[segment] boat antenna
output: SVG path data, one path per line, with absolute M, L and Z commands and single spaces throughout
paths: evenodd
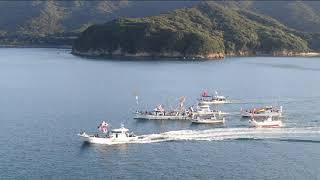
M 139 96 L 137 95 L 135 96 L 136 102 L 137 107 L 139 104 Z
M 135 97 L 136 103 L 136 107 L 138 110 L 139 102 L 139 95 L 138 91 L 134 91 L 133 94 Z
M 281 99 L 279 95 L 277 101 L 277 106 L 281 105 L 280 104 Z

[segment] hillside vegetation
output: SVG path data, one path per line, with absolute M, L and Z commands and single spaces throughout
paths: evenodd
M 164 3 L 159 1 L 135 1 L 119 0 L 115 1 L 99 0 L 58 0 L 49 0 L 45 1 L 33 0 L 28 1 L 0 1 L 0 29 L 8 33 L 27 34 L 37 36 L 42 36 L 65 32 L 80 32 L 86 29 L 88 26 L 99 23 L 103 23 L 122 16 L 133 17 L 141 17 L 149 15 L 154 15 L 186 6 L 190 6 L 194 4 L 194 2 L 182 1 Z
M 42 46 L 71 45 L 76 37 L 82 32 L 92 25 L 109 22 L 115 19 L 126 17 L 134 18 L 139 17 L 154 16 L 181 8 L 189 7 L 203 3 L 199 1 L 138 1 L 118 0 L 114 1 L 102 0 L 52 0 L 42 1 L 38 0 L 22 1 L 0 1 L 0 45 L 31 45 Z M 266 26 L 270 26 L 269 21 L 275 22 L 294 31 L 311 32 L 315 34 L 301 33 L 292 32 L 297 35 L 307 42 L 309 48 L 319 47 L 317 32 L 320 32 L 320 1 L 226 1 L 221 0 L 213 2 L 231 11 L 235 11 L 242 16 L 240 19 L 250 19 L 257 22 L 257 17 L 261 16 L 269 20 L 258 22 Z M 223 39 L 226 50 L 237 48 L 234 43 L 227 43 L 223 32 Z M 234 18 L 238 14 L 227 13 Z M 225 31 L 218 27 L 214 31 Z M 212 35 L 217 38 L 222 35 Z M 250 44 L 245 46 L 253 47 Z M 201 11 L 206 17 L 205 13 Z
M 104 24 L 91 26 L 77 39 L 74 45 L 73 52 L 80 55 L 97 55 L 120 56 L 154 56 L 185 57 L 218 58 L 223 57 L 225 53 L 230 54 L 238 54 L 242 55 L 255 54 L 292 55 L 303 52 L 313 51 L 318 48 L 314 40 L 319 37 L 317 34 L 305 33 L 289 28 L 272 18 L 245 9 L 225 7 L 215 2 L 202 3 L 192 8 L 179 9 L 162 15 L 142 18 L 120 18 Z
M 0 1 L 0 30 L 9 33 L 23 34 L 22 33 L 41 35 L 51 34 L 55 32 L 78 32 L 85 29 L 92 24 L 103 23 L 121 17 L 141 17 L 153 15 L 184 7 L 189 7 L 201 3 L 196 1 L 137 1 L 119 0 L 115 1 L 99 0 L 52 0 L 42 1 L 38 0 L 12 1 L 9 0 L 5 1 Z M 242 9 L 272 17 L 288 27 L 298 30 L 309 32 L 320 32 L 320 1 L 227 1 L 217 1 L 215 2 L 226 7 Z M 40 28 L 33 27 L 40 24 Z M 49 28 L 53 26 L 53 29 Z
M 309 32 L 320 32 L 320 1 L 297 1 L 293 0 L 281 1 L 232 1 L 225 0 L 216 2 L 226 7 L 235 8 L 249 11 L 269 16 L 277 20 L 283 24 L 291 28 L 302 31 Z
M 28 1 L 0 1 L 0 45 L 27 45 L 46 46 L 67 45 L 71 45 L 76 36 L 90 26 L 94 24 L 106 22 L 122 16 L 133 17 L 141 17 L 151 15 L 156 15 L 171 10 L 192 5 L 199 2 L 181 1 L 174 1 L 164 3 L 160 1 L 134 1 L 120 0 L 116 1 L 98 0 L 64 0 L 49 0 L 47 1 L 32 0 Z

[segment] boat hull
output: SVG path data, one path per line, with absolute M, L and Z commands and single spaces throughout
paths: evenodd
M 199 101 L 199 104 L 204 105 L 212 105 L 217 104 L 215 105 L 220 104 L 228 104 L 232 102 L 228 101 Z
M 253 117 L 281 117 L 282 115 L 283 114 L 278 112 L 264 113 L 259 113 L 261 114 L 253 113 L 245 112 L 241 112 L 241 116 L 244 117 L 248 118 Z
M 214 120 L 210 119 L 202 119 L 200 120 L 196 119 L 192 119 L 191 122 L 195 124 L 223 124 L 225 121 L 224 117 L 223 119 L 218 119 Z
M 228 115 L 229 113 L 224 112 L 220 111 L 218 112 L 193 112 L 193 115 L 202 116 L 210 116 L 213 115 L 211 116 L 218 115 Z
M 190 117 L 186 116 L 178 115 L 180 116 L 164 116 L 148 115 L 139 115 L 139 114 L 135 116 L 134 119 L 139 119 L 154 120 L 190 120 Z
M 254 120 L 250 120 L 249 123 L 250 121 L 251 126 L 258 128 L 274 128 L 281 127 L 283 126 L 282 121 L 279 120 L 275 121 L 266 121 L 258 122 Z
M 84 142 L 86 142 L 96 144 L 102 144 L 109 145 L 122 144 L 131 143 L 136 140 L 138 139 L 138 137 L 134 137 L 118 138 L 111 138 L 99 137 L 95 137 L 91 135 L 85 134 L 80 134 L 79 135 Z

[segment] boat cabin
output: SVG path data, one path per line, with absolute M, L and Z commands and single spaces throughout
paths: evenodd
M 209 96 L 202 96 L 197 100 L 202 101 L 210 101 L 214 98 L 213 97 L 208 95 Z
M 222 96 L 214 96 L 213 100 L 218 101 L 226 101 L 226 97 Z
M 207 112 L 211 112 L 210 106 L 208 105 L 201 105 L 197 107 L 197 111 L 199 112 L 203 112 L 203 113 Z
M 128 137 L 128 134 L 129 130 L 123 127 L 122 127 L 118 129 L 114 129 L 110 132 L 112 132 L 111 137 L 119 138 Z

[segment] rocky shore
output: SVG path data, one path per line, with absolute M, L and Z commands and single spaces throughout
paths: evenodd
M 202 54 L 184 55 L 178 52 L 168 52 L 158 53 L 140 52 L 132 54 L 130 53 L 124 53 L 120 51 L 115 51 L 111 53 L 106 51 L 100 50 L 80 51 L 73 49 L 72 54 L 80 56 L 89 57 L 94 57 L 92 58 L 99 57 L 104 57 L 117 58 L 121 57 L 126 58 L 124 57 L 133 58 L 167 58 L 188 59 L 222 59 L 225 57 L 224 53 L 216 53 Z
M 239 56 L 255 56 L 259 57 L 264 56 L 271 56 L 288 57 L 303 56 L 305 57 L 320 56 L 320 52 L 304 52 L 282 51 L 276 51 L 271 53 L 253 52 L 247 52 L 249 51 L 243 52 L 220 53 L 200 54 L 190 55 L 186 56 L 178 52 L 156 53 L 141 52 L 133 54 L 127 53 L 115 52 L 111 53 L 104 51 L 100 50 L 99 52 L 98 50 L 92 51 L 86 51 L 86 52 L 73 49 L 72 54 L 79 56 L 81 56 L 90 58 L 105 57 L 113 59 L 111 58 L 133 58 L 137 59 L 142 58 L 164 58 L 187 59 L 211 59 L 213 60 L 218 59 L 222 59 L 226 57 Z

